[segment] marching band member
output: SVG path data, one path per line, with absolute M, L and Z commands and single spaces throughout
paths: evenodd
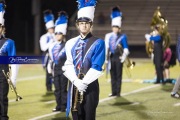
M 91 30 L 93 22 L 96 0 L 88 0 L 90 1 L 82 0 L 78 0 L 78 13 L 76 23 L 78 29 L 80 33 L 80 35 L 69 40 L 67 42 L 65 46 L 66 53 L 67 59 L 64 65 L 63 70 L 65 71 L 64 74 L 70 81 L 70 83 L 68 93 L 67 109 L 66 114 L 68 117 L 71 107 L 72 109 L 75 104 L 75 86 L 80 92 L 82 96 L 83 94 L 83 99 L 82 103 L 78 103 L 76 107 L 77 107 L 77 111 L 71 111 L 73 119 L 74 120 L 95 120 L 96 114 L 96 109 L 98 105 L 99 99 L 99 86 L 98 79 L 102 74 L 102 67 L 104 63 L 105 59 L 105 43 L 103 39 L 97 38 L 92 35 Z M 77 76 L 80 74 L 84 74 L 84 76 L 82 80 Z
M 4 73 L 11 72 L 11 79 L 14 86 L 16 85 L 16 79 L 18 72 L 18 66 L 15 64 L 11 64 L 11 71 L 9 71 L 9 67 L 8 64 L 0 64 L 0 120 L 7 120 L 9 119 L 8 114 L 8 99 L 9 85 L 7 80 L 5 76 L 2 71 L 3 70 L 6 72 Z M 8 38 L 5 38 L 4 32 L 5 32 L 4 20 L 5 6 L 5 2 L 6 1 L 2 0 L 0 2 L 0 57 L 3 56 L 16 56 L 16 52 L 15 43 L 14 41 Z
M 49 57 L 48 50 L 49 46 L 55 41 L 54 28 L 54 17 L 51 10 L 47 10 L 45 11 L 44 12 L 44 20 L 46 24 L 45 24 L 47 32 L 46 34 L 45 34 L 40 37 L 40 46 L 41 50 L 43 53 L 43 54 L 45 57 L 43 63 L 44 61 L 43 67 L 45 68 L 46 74 L 46 87 L 47 91 L 52 91 L 52 81 L 51 77 L 52 78 L 51 74 L 49 74 L 47 70 L 47 66 L 49 61 Z
M 157 84 L 161 82 L 164 83 L 163 70 L 163 47 L 162 45 L 163 39 L 159 31 L 160 30 L 160 26 L 158 25 L 157 24 L 154 28 L 154 31 L 150 34 L 146 34 L 145 37 L 147 41 L 153 41 L 154 45 L 154 58 L 153 58 L 155 66 L 157 76 L 155 84 Z
M 54 81 L 55 90 L 54 92 L 56 100 L 56 106 L 53 110 L 53 112 L 59 111 L 64 112 L 66 108 L 67 100 L 67 85 L 68 81 L 66 77 L 63 74 L 62 67 L 64 64 L 66 59 L 65 48 L 65 37 L 67 29 L 67 25 L 68 19 L 67 13 L 65 11 L 61 11 L 60 13 L 59 11 L 59 16 L 57 19 L 55 23 L 55 33 L 56 41 L 52 44 L 50 45 L 49 50 L 49 54 L 51 59 L 53 63 L 53 70 L 52 70 Z
M 115 96 L 119 97 L 121 94 L 122 75 L 123 73 L 123 63 L 128 55 L 129 53 L 128 45 L 127 41 L 127 37 L 126 34 L 122 34 L 121 31 L 121 26 L 122 22 L 121 21 L 122 17 L 122 13 L 119 8 L 118 6 L 117 6 L 112 9 L 111 17 L 112 19 L 111 25 L 112 27 L 112 32 L 105 35 L 106 51 L 106 62 L 110 61 L 111 66 L 110 71 L 111 81 L 111 85 L 112 93 L 108 95 L 110 96 L 108 97 Z M 120 47 L 119 49 L 118 45 L 121 45 L 123 50 L 123 53 L 120 52 Z
M 170 37 L 168 32 L 167 31 L 167 20 L 164 19 L 166 18 L 163 18 L 160 11 L 160 7 L 158 6 L 153 15 L 151 23 L 151 28 L 153 32 L 152 32 L 149 34 L 145 34 L 146 41 L 148 41 L 145 43 L 149 43 L 152 42 L 153 44 L 153 61 L 154 63 L 157 76 L 155 84 L 161 83 L 161 81 L 163 85 L 164 83 L 163 68 L 164 61 L 163 60 L 163 53 L 164 45 L 167 44 L 165 45 L 169 46 L 170 39 L 169 39 Z

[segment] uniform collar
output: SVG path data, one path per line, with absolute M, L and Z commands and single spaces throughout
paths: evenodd
M 88 33 L 83 39 L 81 35 L 80 34 L 80 39 L 83 40 L 85 40 L 93 36 L 92 35 L 91 33 Z

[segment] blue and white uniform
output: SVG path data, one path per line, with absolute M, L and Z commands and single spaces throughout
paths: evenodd
M 59 42 L 58 41 L 54 42 L 54 43 L 50 45 L 49 50 L 49 54 L 52 61 L 52 71 L 54 82 L 55 90 L 54 92 L 55 96 L 57 105 L 56 106 L 54 110 L 52 111 L 63 111 L 61 112 L 65 111 L 67 103 L 67 88 L 68 80 L 63 74 L 62 67 L 64 64 L 66 60 L 65 46 L 65 42 Z
M 53 44 L 54 41 L 55 43 L 55 36 L 53 32 L 52 34 L 48 32 L 47 33 L 41 36 L 40 41 L 40 45 L 41 51 L 42 51 L 44 56 L 45 56 L 43 63 L 43 66 L 46 70 L 49 61 L 49 57 L 48 50 L 51 44 Z
M 16 50 L 14 41 L 8 38 L 1 38 L 0 41 L 0 56 L 16 56 Z M 12 76 L 11 74 L 11 79 L 13 84 L 16 85 L 16 80 L 18 69 L 18 65 L 14 64 L 9 65 L 11 66 L 11 72 Z M 0 67 L 1 65 L 0 70 L 2 71 L 4 68 L 5 72 L 9 71 L 9 69 L 8 64 L 1 64 Z M 0 77 L 1 77 L 5 78 L 2 72 L 0 72 Z
M 40 45 L 41 51 L 46 52 L 48 51 L 50 45 L 55 41 L 55 36 L 53 32 L 52 34 L 47 32 L 47 33 L 41 36 L 40 41 Z
M 47 71 L 47 66 L 49 61 L 49 57 L 48 50 L 50 45 L 55 41 L 55 36 L 53 32 L 52 34 L 48 32 L 46 34 L 42 35 L 39 42 L 40 42 L 40 46 L 42 53 L 43 51 L 43 56 L 45 56 L 44 60 L 43 61 L 43 67 L 45 68 L 46 72 L 46 87 L 47 91 L 52 91 L 52 81 L 50 77 L 51 77 L 51 73 L 50 75 Z
M 54 33 L 52 33 L 48 30 L 54 29 L 54 15 L 53 15 L 51 10 L 46 10 L 42 13 L 44 13 L 44 20 L 47 31 L 47 33 L 41 36 L 40 39 L 40 48 L 43 53 L 43 56 L 45 56 L 43 62 L 43 66 L 46 72 L 46 87 L 47 91 L 52 91 L 52 75 L 48 73 L 47 68 L 47 66 L 49 62 L 49 57 L 48 50 L 50 45 L 55 41 L 55 37 Z
M 8 64 L 0 64 L 0 120 L 7 120 L 9 119 L 8 114 L 8 98 L 9 86 L 8 81 L 3 73 L 3 71 L 2 71 L 3 69 L 6 75 L 8 71 L 9 72 L 11 73 L 11 81 L 15 88 L 16 83 L 16 79 L 18 71 L 18 66 L 15 64 L 11 64 L 11 71 L 9 71 L 9 67 Z M 14 41 L 10 39 L 6 38 L 5 37 L 4 32 L 5 28 L 4 23 L 5 19 L 4 21 L 5 5 L 5 1 L 1 0 L 0 3 L 0 28 L 1 26 L 0 35 L 0 57 L 9 56 L 16 56 L 16 50 Z
M 106 53 L 108 53 L 108 48 L 109 50 L 109 52 L 113 54 L 116 54 L 114 53 L 119 51 L 120 50 L 116 51 L 119 43 L 121 45 L 123 49 L 123 53 L 121 53 L 123 57 L 126 58 L 129 53 L 128 45 L 127 41 L 127 37 L 126 34 L 116 34 L 112 32 L 111 33 L 107 33 L 105 37 L 106 49 Z M 119 54 L 118 58 L 120 56 Z M 126 59 L 122 59 L 124 60 Z M 125 61 L 121 61 L 123 62 Z
M 84 109 L 85 109 L 86 118 L 88 118 L 90 119 L 95 117 L 94 114 L 95 116 L 94 112 L 96 112 L 96 108 L 98 104 L 99 98 L 99 87 L 98 80 L 97 80 L 102 74 L 102 67 L 104 63 L 105 59 L 105 44 L 104 40 L 97 38 L 96 38 L 90 33 L 86 36 L 87 37 L 83 39 L 82 40 L 80 36 L 78 36 L 69 40 L 66 44 L 65 48 L 66 50 L 67 59 L 64 65 L 63 70 L 65 71 L 64 74 L 71 82 L 71 84 L 75 84 L 75 81 L 78 80 L 78 77 L 77 77 L 79 73 L 84 73 L 85 75 L 82 81 L 84 84 L 88 85 L 86 92 L 84 92 L 84 101 L 86 104 Z M 84 46 L 82 50 L 82 63 L 79 69 L 75 62 L 77 62 L 76 57 L 78 53 L 77 51 L 79 46 L 82 43 L 84 43 Z M 73 86 L 70 85 L 69 88 L 68 95 L 68 99 L 67 110 L 69 110 L 72 104 L 72 94 Z
M 154 41 L 154 49 L 153 54 L 154 52 L 154 58 L 153 60 L 154 62 L 157 75 L 156 83 L 164 82 L 163 71 L 163 62 L 164 64 L 163 59 L 163 40 L 162 36 L 158 34 L 158 33 L 154 31 L 153 34 L 154 35 L 146 34 L 145 37 L 148 41 Z
M 123 66 L 123 62 L 124 62 L 129 53 L 128 45 L 127 40 L 127 36 L 124 34 L 118 33 L 120 34 L 116 34 L 113 32 L 109 33 L 107 33 L 105 37 L 106 49 L 106 51 L 107 61 L 110 62 L 110 67 L 111 81 L 111 86 L 112 92 L 110 96 L 120 96 L 121 92 L 121 87 L 122 79 L 123 69 L 122 71 Z M 122 47 L 120 51 L 119 45 L 123 46 Z
M 9 118 L 8 115 L 8 97 L 9 87 L 8 82 L 4 75 L 2 71 L 3 69 L 5 72 L 5 73 L 9 72 L 9 68 L 8 64 L 0 64 L 0 119 L 5 120 Z M 3 56 L 14 56 L 16 55 L 16 51 L 15 44 L 13 40 L 4 38 L 2 37 L 0 40 L 0 57 Z M 16 79 L 18 72 L 18 66 L 16 64 L 12 64 L 10 65 L 11 67 L 11 79 L 14 86 L 16 85 Z

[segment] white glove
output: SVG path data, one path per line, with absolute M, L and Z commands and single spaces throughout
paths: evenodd
M 123 51 L 123 52 L 122 56 L 119 57 L 121 61 L 121 63 L 123 63 L 128 55 L 129 55 L 129 51 L 128 48 L 124 48 Z
M 145 34 L 145 37 L 147 41 L 151 41 L 150 40 L 151 35 L 149 34 Z
M 125 61 L 126 57 L 126 55 L 121 55 L 123 56 L 120 56 L 121 63 L 123 63 Z
M 83 80 L 77 79 L 72 83 L 77 87 L 77 88 L 81 93 L 82 91 L 85 92 L 87 88 L 87 85 L 83 84 L 82 81 Z
M 11 81 L 15 88 L 16 86 L 16 79 L 11 76 L 10 81 L 11 79 Z
M 50 75 L 52 72 L 51 66 L 51 62 L 49 62 L 47 66 L 47 70 Z
M 82 81 L 82 83 L 85 83 L 83 84 L 88 85 L 96 80 L 101 76 L 103 75 L 103 72 L 101 71 L 96 70 L 92 68 L 90 68 L 84 77 Z
M 151 53 L 151 58 L 152 62 L 154 59 L 154 55 L 155 54 Z
M 11 74 L 11 78 L 10 76 L 11 81 L 15 87 L 16 85 L 16 79 L 18 74 L 19 66 L 20 65 L 14 64 L 9 65 L 11 66 L 11 72 L 10 70 Z
M 66 72 L 62 73 L 65 75 L 63 76 L 66 76 L 73 84 L 75 80 L 78 79 L 78 78 L 75 72 L 74 67 L 73 65 L 65 65 L 67 66 L 62 66 L 62 70 Z

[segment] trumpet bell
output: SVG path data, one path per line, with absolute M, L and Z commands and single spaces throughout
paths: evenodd
M 133 60 L 132 62 L 128 63 L 127 67 L 132 69 L 133 67 L 134 69 L 135 63 Z
M 22 97 L 18 95 L 17 96 L 16 101 L 18 101 L 22 99 Z

